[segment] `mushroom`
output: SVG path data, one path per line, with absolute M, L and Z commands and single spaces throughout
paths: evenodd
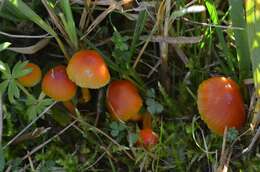
M 110 76 L 109 71 L 105 62 L 100 54 L 93 50 L 81 50 L 73 55 L 73 56 L 70 60 L 67 67 L 67 72 L 69 79 L 73 81 L 77 85 L 85 89 L 82 90 L 83 95 L 83 99 L 88 100 L 90 96 L 88 91 L 86 91 L 87 88 L 92 89 L 97 89 L 102 87 L 106 85 L 110 80 Z
M 142 124 L 143 122 L 142 130 L 140 130 L 139 135 L 139 137 L 137 141 L 137 145 L 142 146 L 145 148 L 149 148 L 148 149 L 157 144 L 158 140 L 158 138 L 157 134 L 153 132 L 152 127 L 152 117 L 150 113 L 149 112 L 145 112 L 142 116 Z
M 137 144 L 137 145 L 142 146 L 145 148 L 149 149 L 158 143 L 158 137 L 156 133 L 155 134 L 151 128 L 146 128 L 141 130 L 140 130 L 138 139 Z
M 71 110 L 74 109 L 72 106 L 74 107 L 70 100 L 75 96 L 77 88 L 75 84 L 70 80 L 69 79 L 67 75 L 65 66 L 61 65 L 59 65 L 55 67 L 51 69 L 50 69 L 44 77 L 42 83 L 42 91 L 48 96 L 52 98 L 57 101 L 62 101 L 69 111 L 75 113 Z
M 243 100 L 240 93 L 239 86 L 231 79 L 223 77 L 213 77 L 204 81 L 199 85 L 198 92 L 198 100 L 197 98 L 198 109 L 202 119 L 212 131 L 220 135 L 224 134 L 225 127 L 230 128 L 235 127 L 233 128 L 239 129 L 244 125 L 246 116 L 245 115 L 244 105 Z
M 18 78 L 18 81 L 22 86 L 27 87 L 32 87 L 39 83 L 41 79 L 42 75 L 41 68 L 40 70 L 39 66 L 33 63 L 29 63 L 24 67 L 27 69 L 33 69 L 31 70 L 33 71 L 28 74 L 22 77 Z
M 141 119 L 141 115 L 139 115 L 139 112 L 143 104 L 143 100 L 139 94 L 137 89 L 133 83 L 127 80 L 116 80 L 118 81 L 113 81 L 109 86 L 107 90 L 106 97 L 106 101 L 108 109 L 110 112 L 113 118 L 116 119 L 124 121 L 132 120 L 136 121 Z

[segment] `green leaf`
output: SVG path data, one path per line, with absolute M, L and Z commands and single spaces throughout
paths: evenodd
M 10 42 L 3 42 L 5 43 L 1 43 L 0 46 L 0 52 L 8 48 L 11 44 Z
M 32 97 L 28 97 L 27 102 L 26 100 L 26 105 L 28 105 L 28 107 L 26 111 L 26 116 L 27 116 L 29 121 L 33 120 L 36 116 L 40 113 L 48 106 L 53 103 L 53 100 L 48 98 L 44 99 L 39 101 Z
M 3 79 L 6 79 L 11 78 L 11 72 L 9 66 L 5 63 L 0 60 L 0 71 L 4 74 Z
M 28 63 L 28 61 L 23 61 L 25 62 L 18 61 L 20 62 L 17 62 L 14 66 L 12 70 L 12 77 L 14 78 L 18 78 L 26 75 L 32 72 L 32 69 L 25 69 L 25 68 Z
M 136 143 L 138 139 L 138 135 L 135 133 L 130 133 L 128 137 L 128 139 L 130 147 L 131 147 Z
M 238 131 L 234 128 L 229 128 L 228 130 L 227 137 L 227 141 L 230 142 L 234 141 L 238 136 L 239 135 Z
M 116 30 L 113 34 L 112 39 L 112 41 L 115 45 L 115 49 L 117 49 L 121 51 L 125 51 L 128 50 L 128 45 L 127 43 L 128 37 L 124 36 L 125 37 L 121 36 L 121 34 L 117 31 Z
M 155 98 L 155 90 L 152 88 L 147 91 L 147 96 L 150 98 Z
M 11 80 L 9 83 L 8 90 L 8 98 L 10 102 L 11 103 L 15 103 L 15 99 L 14 98 L 17 93 L 16 93 L 18 89 L 19 92 L 19 90 L 16 85 L 14 81 L 15 80 Z
M 35 106 L 32 106 L 28 107 L 26 111 L 26 115 L 29 121 L 32 121 L 34 118 L 35 120 L 35 118 L 37 115 L 37 107 Z
M 3 171 L 5 167 L 5 163 L 4 154 L 1 143 L 0 145 L 0 171 Z
M 158 114 L 162 112 L 163 110 L 163 106 L 158 102 L 151 98 L 147 98 L 146 100 L 147 110 L 152 114 Z
M 112 130 L 111 133 L 112 136 L 115 137 L 119 135 L 119 131 L 117 130 Z
M 7 80 L 3 81 L 0 85 L 0 91 L 1 95 L 5 92 L 8 86 L 9 82 L 10 81 Z

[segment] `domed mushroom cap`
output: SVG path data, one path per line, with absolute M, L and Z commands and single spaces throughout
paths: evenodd
M 153 132 L 151 128 L 148 128 L 140 130 L 139 137 L 137 143 L 139 145 L 141 145 L 147 148 L 148 148 L 157 144 L 158 140 L 158 138 L 157 134 Z
M 55 100 L 60 101 L 67 101 L 73 98 L 76 93 L 76 89 L 77 89 L 76 85 L 70 80 L 69 79 L 67 75 L 65 66 L 59 65 L 49 70 L 45 76 L 44 77 L 42 83 L 42 89 L 44 93 Z
M 138 112 L 139 112 L 143 104 L 143 100 L 139 94 L 137 89 L 134 84 L 127 80 L 116 80 L 118 81 L 113 81 L 109 86 L 107 90 L 106 99 L 107 105 L 112 117 L 125 121 L 130 120 L 137 120 L 142 119 L 138 116 L 140 116 Z
M 83 50 L 74 54 L 72 58 L 71 58 L 67 67 L 67 71 L 69 78 L 79 86 L 84 88 L 97 89 L 102 87 L 106 85 L 110 80 L 110 75 L 106 64 L 100 54 L 93 50 Z
M 42 75 L 41 68 L 40 70 L 39 66 L 33 63 L 29 63 L 24 67 L 27 69 L 32 69 L 32 72 L 22 77 L 18 78 L 18 82 L 22 85 L 26 87 L 32 87 L 39 83 L 41 79 Z
M 245 121 L 245 115 L 244 104 L 240 92 L 238 85 L 232 80 L 224 77 L 213 77 L 209 79 L 202 82 L 199 87 L 198 92 L 198 97 L 197 101 L 199 113 L 200 113 L 203 120 L 212 131 L 223 136 L 225 127 L 230 128 L 234 127 L 238 129 L 242 127 Z

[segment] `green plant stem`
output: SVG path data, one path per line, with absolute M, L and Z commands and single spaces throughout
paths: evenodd
M 22 90 L 23 93 L 29 97 L 33 97 L 34 98 L 27 90 L 28 89 L 24 89 L 26 88 L 24 87 L 18 82 L 16 82 L 18 87 Z

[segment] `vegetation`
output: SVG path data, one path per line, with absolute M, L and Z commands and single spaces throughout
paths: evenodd
M 40 0 L 1 0 L 0 5 L 0 90 L 1 97 L 0 102 L 0 171 L 76 171 L 157 171 L 241 171 L 256 172 L 260 171 L 259 123 L 260 119 L 260 38 L 260 0 L 231 0 L 227 1 L 215 0 L 96 0 Z M 200 117 L 197 106 L 197 91 L 200 83 L 213 76 L 223 76 L 231 78 L 239 85 L 244 104 L 246 116 L 245 124 L 238 130 L 234 128 L 225 129 L 224 135 L 218 135 L 211 131 Z M 101 87 L 94 84 L 95 89 L 80 88 L 69 80 L 77 78 L 78 74 L 66 74 L 66 67 L 75 53 L 83 49 L 93 50 L 99 60 L 103 58 L 109 71 Z M 131 107 L 128 115 L 125 109 L 115 110 L 116 106 L 124 104 L 124 100 L 114 104 L 115 97 L 107 99 L 109 84 L 117 80 L 127 80 L 130 94 L 126 97 L 137 97 L 138 107 Z M 48 82 L 55 74 L 54 67 L 59 66 L 62 78 L 70 82 L 63 87 L 54 87 L 58 85 L 52 83 L 53 89 L 43 89 L 38 78 L 28 85 L 23 85 L 21 78 L 33 73 L 34 68 L 26 67 L 32 63 L 39 66 L 43 76 L 49 72 Z M 54 98 L 49 96 L 63 91 L 66 87 L 74 89 L 67 97 Z M 117 92 L 112 94 L 122 97 L 126 94 Z M 128 103 L 137 104 L 127 99 Z

